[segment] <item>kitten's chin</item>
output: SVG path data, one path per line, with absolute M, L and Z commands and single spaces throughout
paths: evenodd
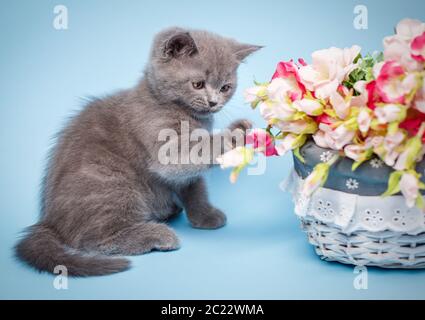
M 191 108 L 194 115 L 198 118 L 207 118 L 219 112 L 223 107 L 224 106 L 219 106 L 215 107 L 206 109 L 195 108 Z

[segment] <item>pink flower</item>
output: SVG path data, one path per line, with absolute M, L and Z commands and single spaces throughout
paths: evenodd
M 372 110 L 374 110 L 376 107 L 376 103 L 380 102 L 379 101 L 379 98 L 376 91 L 376 80 L 373 80 L 366 85 L 366 90 L 368 95 L 368 99 L 367 106 Z
M 415 88 L 416 84 L 416 75 L 411 73 L 406 75 L 404 68 L 398 63 L 394 61 L 388 61 L 384 63 L 376 80 L 375 88 L 375 92 L 372 93 L 372 99 L 376 98 L 373 94 L 377 94 L 379 96 L 379 100 L 385 103 L 396 103 L 405 104 L 405 97 Z M 368 97 L 371 99 L 371 96 Z
M 274 78 L 267 88 L 267 94 L 270 100 L 277 102 L 283 102 L 288 103 L 288 97 L 291 102 L 295 100 L 301 99 L 303 92 L 299 86 L 297 80 L 293 77 L 289 77 L 285 78 Z
M 355 135 L 355 131 L 349 130 L 343 125 L 338 126 L 337 128 L 333 129 L 328 125 L 322 124 L 319 125 L 319 129 L 323 132 L 322 133 L 318 132 L 313 137 L 317 145 L 321 147 L 328 148 L 335 150 L 342 150 L 346 145 L 351 143 Z
M 328 49 L 316 51 L 312 55 L 312 64 L 300 67 L 299 72 L 301 81 L 307 89 L 315 93 L 316 97 L 320 99 L 328 98 L 333 92 L 337 91 L 338 87 L 350 72 L 355 69 L 356 65 L 354 61 L 360 52 L 360 47 L 356 46 L 349 48 L 341 49 L 333 47 Z
M 323 114 L 315 118 L 315 121 L 319 124 L 324 123 L 322 124 L 329 125 L 330 125 L 334 123 L 335 119 L 332 118 L 328 115 L 324 113 Z
M 412 58 L 419 62 L 420 63 L 424 63 L 425 61 L 425 32 L 419 36 L 414 39 L 411 44 Z
M 374 151 L 385 163 L 387 165 L 391 167 L 394 166 L 397 159 L 400 153 L 396 148 L 401 145 L 405 138 L 405 134 L 400 130 L 396 132 L 386 135 L 380 144 L 376 143 L 374 145 Z
M 401 129 L 405 129 L 409 134 L 410 136 L 414 136 L 417 135 L 419 130 L 421 126 L 425 121 L 425 114 L 421 113 L 417 113 L 413 118 L 410 118 L 403 121 L 399 126 Z M 425 134 L 422 138 L 422 141 L 425 145 Z
M 345 100 L 337 91 L 335 91 L 330 94 L 330 102 L 337 115 L 340 119 L 345 119 L 348 115 L 349 114 L 350 102 Z
M 389 151 L 394 149 L 402 143 L 405 137 L 405 136 L 401 131 L 397 131 L 397 132 L 389 134 L 386 135 L 383 142 L 385 150 Z
M 384 41 L 384 56 L 386 61 L 391 60 L 398 62 L 409 71 L 419 71 L 423 69 L 423 64 L 418 62 L 412 55 L 412 49 L 411 47 L 412 41 L 425 32 L 425 24 L 420 21 L 411 19 L 405 19 L 400 21 L 396 28 L 396 34 L 385 38 Z
M 294 101 L 302 98 L 302 97 L 306 91 L 305 86 L 301 83 L 299 75 L 299 68 L 292 60 L 288 62 L 279 62 L 276 70 L 272 78 L 272 81 L 279 78 L 290 80 L 294 89 L 290 92 L 289 96 L 293 102 Z
M 422 160 L 423 156 L 423 149 L 422 138 L 425 132 L 425 123 L 422 123 L 418 131 L 414 137 L 409 138 L 405 144 L 403 149 L 394 166 L 394 169 L 399 171 L 406 170 L 410 170 L 414 168 L 416 164 L 416 161 Z
M 350 106 L 361 107 L 367 106 L 368 100 L 368 93 L 366 89 L 366 85 L 367 85 L 366 81 L 359 81 L 354 84 L 354 88 L 359 94 L 358 96 L 354 96 L 352 97 L 350 102 Z
M 425 80 L 422 81 L 422 85 L 417 91 L 415 99 L 413 103 L 413 107 L 422 113 L 425 113 Z
M 365 136 L 368 132 L 371 124 L 372 119 L 369 109 L 366 108 L 362 108 L 359 113 L 357 117 L 357 120 L 360 132 Z
M 246 144 L 252 144 L 254 148 L 261 152 L 265 155 L 268 156 L 272 156 L 277 155 L 277 152 L 275 148 L 273 140 L 269 133 L 265 130 L 261 129 L 253 129 L 246 137 Z

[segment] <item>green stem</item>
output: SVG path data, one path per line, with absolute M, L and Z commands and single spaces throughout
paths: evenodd
M 330 166 L 332 166 L 340 157 L 340 155 L 338 154 L 336 154 L 326 163 Z
M 424 135 L 425 131 L 425 122 L 423 122 L 420 127 L 417 134 L 416 135 L 416 136 L 421 137 Z

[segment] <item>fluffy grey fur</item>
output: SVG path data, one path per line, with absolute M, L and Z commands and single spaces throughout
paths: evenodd
M 201 174 L 213 164 L 177 164 L 163 165 L 158 160 L 158 152 L 165 142 L 157 141 L 160 129 L 171 128 L 179 132 L 181 121 L 188 121 L 191 130 L 199 128 L 211 129 L 214 113 L 219 111 L 234 93 L 236 86 L 236 70 L 241 61 L 261 47 L 241 43 L 206 32 L 172 28 L 159 33 L 155 38 L 150 59 L 143 78 L 136 87 L 105 98 L 92 101 L 62 131 L 52 152 L 44 181 L 42 203 L 42 214 L 39 222 L 30 228 L 25 236 L 16 247 L 17 256 L 40 271 L 53 272 L 56 265 L 65 265 L 72 276 L 103 275 L 122 271 L 129 268 L 129 261 L 121 256 L 143 254 L 153 250 L 174 250 L 179 248 L 179 240 L 173 231 L 163 221 L 185 209 L 192 227 L 211 229 L 222 227 L 226 221 L 226 215 L 209 203 L 204 181 Z M 248 121 L 241 120 L 234 123 L 229 127 L 243 133 L 251 127 Z M 210 158 L 215 159 L 224 149 L 213 150 Z M 170 141 L 179 145 L 186 142 L 180 140 Z M 206 141 L 213 139 L 212 133 Z M 227 134 L 223 139 L 230 139 Z

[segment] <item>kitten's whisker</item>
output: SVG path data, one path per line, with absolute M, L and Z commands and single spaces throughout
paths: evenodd
M 229 115 L 226 110 L 222 109 L 220 113 L 217 114 L 217 116 L 221 116 L 222 118 L 224 115 L 225 120 L 229 121 L 231 122 L 232 120 L 230 116 Z
M 229 120 L 231 122 L 235 120 L 235 117 L 231 117 L 233 116 L 229 114 L 227 110 L 222 110 L 225 112 L 223 113 L 226 117 L 228 121 Z

